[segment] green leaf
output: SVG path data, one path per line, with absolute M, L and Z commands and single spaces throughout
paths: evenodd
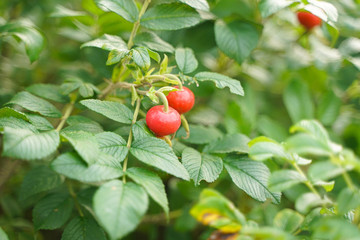
M 305 214 L 309 212 L 312 208 L 326 204 L 330 203 L 330 201 L 326 199 L 323 199 L 318 195 L 311 192 L 310 192 L 302 194 L 300 197 L 299 196 L 296 200 L 295 205 L 295 209 L 299 212 Z
M 242 63 L 251 53 L 253 49 L 257 46 L 260 36 L 258 29 L 252 24 L 247 22 L 239 21 L 234 21 L 227 24 L 221 20 L 217 20 L 215 24 L 215 36 L 216 42 L 218 46 L 225 54 L 231 58 L 235 59 L 238 63 Z
M 317 113 L 317 117 L 323 124 L 327 126 L 331 126 L 335 121 L 339 115 L 340 109 L 340 108 L 342 104 L 341 100 L 331 91 L 330 92 L 323 96 L 320 101 L 319 104 Z
M 115 50 L 111 50 L 108 56 L 108 58 L 106 62 L 106 65 L 111 65 L 119 62 L 127 56 L 131 52 L 127 50 L 121 51 L 114 49 Z
M 314 120 L 302 120 L 291 127 L 290 130 L 291 133 L 298 132 L 304 132 L 312 136 L 318 140 L 325 145 L 329 144 L 330 139 L 328 134 L 326 130 L 318 121 Z
M 198 62 L 196 58 L 192 49 L 188 48 L 177 48 L 175 52 L 175 56 L 176 62 L 180 71 L 186 74 L 190 73 L 196 70 L 198 66 Z
M 228 87 L 230 91 L 231 92 L 238 95 L 242 96 L 244 95 L 244 91 L 239 81 L 226 76 L 218 73 L 208 72 L 200 72 L 195 75 L 196 80 L 201 81 L 211 81 L 215 83 L 216 87 L 222 89 L 226 87 Z
M 32 114 L 28 113 L 26 115 L 32 125 L 36 127 L 36 129 L 42 131 L 46 131 L 53 130 L 54 128 L 50 122 L 47 119 L 40 116 L 36 114 Z M 1 123 L 1 119 L 0 121 Z
M 7 127 L 15 129 L 26 129 L 31 131 L 35 133 L 37 133 L 39 132 L 36 127 L 28 122 L 18 118 L 12 117 L 1 117 L 0 120 L 0 129 L 1 131 L 5 130 L 2 128 Z
M 128 21 L 133 22 L 137 21 L 138 19 L 139 12 L 134 0 L 95 0 L 97 5 L 103 9 L 111 11 L 121 16 Z
M 209 6 L 206 0 L 179 0 L 179 1 L 184 3 L 196 9 L 204 11 L 210 11 Z
M 88 100 L 82 100 L 80 103 L 85 106 L 91 110 L 96 112 L 108 118 L 118 122 L 127 124 L 131 124 L 133 115 L 132 111 L 129 108 L 122 104 L 117 102 L 105 101 L 104 101 L 92 99 Z
M 104 132 L 96 135 L 96 139 L 99 145 L 101 152 L 108 154 L 114 157 L 117 161 L 122 162 L 128 154 L 128 150 L 126 141 L 119 135 L 112 132 Z
M 235 184 L 253 198 L 259 201 L 263 202 L 270 198 L 273 203 L 279 204 L 280 202 L 281 194 L 279 193 L 271 192 L 267 187 L 267 183 L 270 176 L 270 172 L 266 165 L 260 162 L 252 161 L 241 157 L 235 156 L 233 157 L 228 157 L 224 159 L 225 168 L 226 168 L 230 176 Z
M 318 156 L 329 156 L 331 153 L 331 151 L 327 145 L 325 145 L 318 140 L 316 139 L 312 136 L 308 134 L 303 133 L 299 133 L 295 135 L 290 137 L 286 140 L 285 146 L 288 151 L 295 152 L 299 154 L 304 154 Z
M 192 148 L 185 148 L 182 153 L 182 162 L 184 166 L 189 173 L 190 177 L 194 180 L 195 185 L 199 185 L 200 181 L 204 180 L 207 182 L 212 182 L 216 180 L 220 174 L 223 168 L 223 163 L 221 157 L 214 156 L 207 154 L 201 154 L 196 150 Z
M 102 127 L 99 123 L 92 120 L 88 118 L 79 115 L 75 115 L 69 117 L 66 122 L 70 125 L 62 130 L 63 132 L 66 131 L 81 131 L 90 132 L 95 134 L 103 132 L 103 128 Z
M 28 199 L 28 198 L 43 192 L 51 190 L 61 185 L 62 181 L 60 176 L 55 172 L 46 166 L 41 165 L 31 169 L 26 175 L 23 180 L 20 189 L 19 197 L 20 195 L 20 201 Z
M 58 193 L 54 193 L 43 198 L 38 202 L 36 204 L 33 210 L 33 218 L 34 226 L 36 230 L 42 229 L 46 229 L 51 230 L 59 228 L 64 225 L 69 218 L 72 212 L 73 206 L 73 202 L 71 198 L 68 194 Z
M 23 42 L 25 46 L 26 52 L 31 62 L 36 61 L 39 57 L 39 56 L 45 45 L 45 40 L 43 36 L 37 28 L 33 26 L 33 24 L 27 20 L 28 21 L 11 22 L 4 25 L 0 26 L 0 32 L 5 35 L 13 35 L 19 39 Z
M 18 93 L 6 104 L 16 104 L 28 110 L 33 112 L 37 112 L 44 116 L 54 118 L 60 118 L 62 114 L 61 113 L 57 108 L 50 103 L 27 92 L 23 91 Z
M 278 228 L 290 233 L 293 233 L 300 227 L 304 220 L 304 218 L 302 215 L 291 209 L 284 209 L 279 212 L 276 215 L 274 219 L 273 225 Z
M 6 107 L 0 109 L 0 118 L 6 118 L 11 117 L 24 120 L 25 121 L 29 121 L 27 115 L 12 108 Z
M 69 9 L 63 6 L 59 5 L 57 5 L 52 13 L 51 13 L 49 17 L 55 17 L 57 18 L 70 17 L 87 16 L 87 13 L 82 11 L 75 11 L 71 9 Z
M 27 160 L 33 160 L 45 158 L 55 152 L 58 146 L 60 141 L 58 132 L 54 130 L 38 133 L 32 131 L 27 129 L 18 129 L 7 127 L 4 128 L 3 145 L 3 151 L 2 155 L 9 157 L 22 159 Z
M 344 219 L 340 218 L 329 217 L 327 218 L 321 218 L 315 223 L 310 226 L 313 233 L 311 237 L 313 239 L 337 239 L 356 240 L 358 239 L 360 235 L 360 231 L 355 225 L 348 221 Z
M 261 141 L 252 145 L 249 151 L 249 157 L 250 155 L 252 159 L 259 161 L 263 161 L 269 159 L 273 157 L 279 158 L 281 159 L 292 160 L 292 159 L 291 155 L 286 152 L 281 144 L 275 142 Z
M 207 144 L 218 139 L 222 137 L 222 135 L 221 131 L 216 128 L 212 127 L 206 127 L 202 125 L 194 125 L 190 124 L 189 126 L 190 130 L 190 134 L 189 138 L 184 139 L 180 140 L 187 143 L 196 144 Z M 177 133 L 177 137 L 185 137 L 186 133 L 184 128 L 180 128 Z
M 141 19 L 141 25 L 149 29 L 156 30 L 176 30 L 193 26 L 199 23 L 201 19 L 197 11 L 190 7 L 184 4 L 180 3 L 170 3 L 166 4 L 162 4 L 156 5 L 145 12 Z
M 123 172 L 120 163 L 115 159 L 110 156 L 104 154 L 100 154 L 98 159 L 96 163 L 89 166 L 75 153 L 68 152 L 59 156 L 53 161 L 51 165 L 52 169 L 58 173 L 63 175 L 69 178 L 88 183 L 99 182 L 103 181 L 117 178 L 123 175 Z
M 308 175 L 311 180 L 315 182 L 318 181 L 324 181 L 332 179 L 346 171 L 346 170 L 333 164 L 329 161 L 320 161 L 322 162 L 318 162 L 311 164 L 308 171 Z
M 323 21 L 328 22 L 337 22 L 338 17 L 338 13 L 336 7 L 332 4 L 327 2 L 315 0 L 308 0 L 309 4 L 304 6 L 306 7 L 304 9 L 308 11 L 321 18 Z
M 0 227 L 0 239 L 3 240 L 9 240 L 9 239 L 7 235 L 4 230 Z
M 360 192 L 357 190 L 352 190 L 348 188 L 344 188 L 337 197 L 338 209 L 339 214 L 345 214 L 353 209 L 355 209 L 360 206 Z
M 189 174 L 180 162 L 174 153 L 169 145 L 164 141 L 160 139 L 153 137 L 145 137 L 140 139 L 139 138 L 134 141 L 130 149 L 131 154 L 135 156 L 139 160 L 145 163 L 158 168 L 168 173 L 185 180 L 189 180 Z
M 147 126 L 145 121 L 140 121 L 142 120 L 138 121 L 132 126 L 133 136 L 135 140 L 141 139 L 145 137 L 154 137 L 154 134 L 151 132 Z
M 225 135 L 223 138 L 216 140 L 212 142 L 204 148 L 204 152 L 215 153 L 229 153 L 234 152 L 241 153 L 245 153 L 249 152 L 248 143 L 250 140 L 246 135 L 241 134 L 237 133 L 238 134 Z
M 151 50 L 151 49 L 146 48 L 151 59 L 155 60 L 157 63 L 160 63 L 161 58 L 159 53 L 156 52 Z
M 135 45 L 142 46 L 146 47 L 155 51 L 164 52 L 174 53 L 174 47 L 170 44 L 166 42 L 163 40 L 153 32 L 141 32 L 135 36 L 134 41 Z
M 165 187 L 160 177 L 151 171 L 141 168 L 130 168 L 126 171 L 126 175 L 127 175 L 138 184 L 142 186 L 155 202 L 156 202 L 162 207 L 166 214 L 167 216 L 169 212 L 168 200 L 167 197 L 165 190 Z
M 267 116 L 261 116 L 258 121 L 257 126 L 258 130 L 264 135 L 269 137 L 275 140 L 280 142 L 286 139 L 287 135 L 287 132 L 283 126 L 278 122 L 273 120 Z
M 81 217 L 79 216 L 70 221 L 70 223 L 65 227 L 61 240 L 105 240 L 107 239 L 104 232 L 100 226 L 91 218 L 87 217 Z
M 33 94 L 46 99 L 61 103 L 65 103 L 69 102 L 69 97 L 64 95 L 60 92 L 60 88 L 58 85 L 50 84 L 34 84 L 26 88 L 27 91 Z
M 114 180 L 101 186 L 95 194 L 93 201 L 95 213 L 101 224 L 112 239 L 118 239 L 123 237 L 135 229 L 140 222 L 148 207 L 148 198 L 146 192 L 138 185 L 130 182 L 125 184 L 118 180 Z
M 82 131 L 76 131 L 72 132 L 70 131 L 66 131 L 61 133 L 61 136 L 68 140 L 74 148 L 76 151 L 82 158 L 86 163 L 90 165 L 95 163 L 97 161 L 98 157 L 100 151 L 99 146 L 94 135 L 91 133 L 86 132 Z
M 314 108 L 313 104 L 309 90 L 306 85 L 299 80 L 291 82 L 286 88 L 283 96 L 284 102 L 291 119 L 293 123 L 295 123 L 303 119 L 310 119 L 314 117 Z
M 143 69 L 148 69 L 150 66 L 151 62 L 148 50 L 144 47 L 137 47 L 133 49 L 132 50 L 132 58 L 136 65 Z
M 290 0 L 261 0 L 259 4 L 259 9 L 262 17 L 265 18 L 266 18 L 282 9 L 287 7 L 296 2 L 298 1 Z
M 81 48 L 86 47 L 94 47 L 103 49 L 109 51 L 116 50 L 120 52 L 126 51 L 128 50 L 127 45 L 121 38 L 121 37 L 113 35 L 105 34 L 99 38 L 96 39 L 89 42 L 87 42 L 82 45 L 81 44 Z
M 268 186 L 271 191 L 277 192 L 281 192 L 288 189 L 293 186 L 300 183 L 304 182 L 308 179 L 297 172 L 293 170 L 279 170 L 279 171 L 272 172 L 268 182 Z
M 94 92 L 98 93 L 100 92 L 98 88 L 94 85 L 85 81 L 84 81 L 80 78 L 72 76 L 70 78 L 66 79 L 64 83 L 61 86 L 61 93 L 67 95 L 76 90 L 78 90 L 79 94 L 83 97 L 85 98 L 92 97 L 94 94 Z

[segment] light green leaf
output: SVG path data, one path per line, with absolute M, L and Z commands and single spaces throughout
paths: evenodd
M 42 98 L 43 98 L 57 102 L 62 103 L 70 102 L 69 101 L 69 97 L 64 95 L 60 92 L 60 88 L 58 85 L 50 84 L 34 84 L 26 88 L 27 91 Z
M 17 129 L 27 129 L 35 133 L 38 133 L 38 131 L 35 126 L 26 121 L 23 120 L 18 118 L 12 117 L 1 117 L 0 120 L 0 128 L 2 132 L 3 130 L 3 128 L 6 127 Z
M 293 170 L 280 170 L 272 173 L 271 174 L 268 182 L 268 186 L 271 191 L 277 192 L 281 192 L 295 185 L 307 181 L 306 177 L 303 176 L 297 172 Z
M 40 193 L 51 190 L 61 185 L 62 181 L 60 176 L 45 165 L 41 165 L 31 169 L 26 175 L 23 180 L 20 189 L 20 201 L 26 200 L 28 198 Z
M 338 209 L 339 214 L 345 214 L 353 209 L 356 209 L 359 205 L 360 207 L 360 192 L 357 190 L 352 190 L 348 188 L 344 188 L 337 197 Z
M 209 6 L 206 0 L 179 0 L 179 1 L 184 3 L 196 9 L 204 11 L 209 11 Z
M 287 139 L 284 146 L 285 146 L 288 151 L 294 152 L 300 154 L 304 154 L 318 156 L 329 156 L 331 152 L 331 151 L 328 146 L 324 144 L 310 135 L 305 133 L 299 133 L 297 134 L 292 136 Z
M 303 119 L 310 119 L 314 117 L 314 107 L 309 90 L 306 85 L 299 80 L 295 80 L 290 83 L 285 90 L 283 97 L 284 103 L 286 107 L 291 119 L 293 123 L 295 123 Z
M 19 39 L 23 42 L 25 46 L 26 52 L 31 62 L 36 61 L 39 57 L 39 56 L 45 45 L 45 40 L 43 36 L 37 28 L 28 20 L 26 21 L 11 22 L 0 26 L 0 32 L 4 35 L 12 35 Z
M 180 3 L 170 3 L 166 4 L 162 4 L 156 5 L 145 12 L 141 19 L 141 25 L 149 29 L 156 30 L 176 30 L 193 26 L 199 23 L 201 19 L 199 14 L 192 8 L 184 4 Z
M 263 18 L 269 17 L 271 15 L 277 12 L 282 9 L 287 7 L 296 2 L 298 1 L 294 0 L 260 0 L 259 7 L 260 12 Z
M 215 140 L 208 145 L 204 148 L 204 152 L 215 153 L 227 153 L 234 152 L 241 153 L 245 153 L 249 152 L 248 143 L 250 140 L 247 136 L 239 133 L 236 134 L 226 135 L 222 138 L 217 140 Z
M 217 20 L 215 24 L 215 36 L 216 42 L 218 46 L 225 54 L 231 58 L 235 59 L 238 63 L 242 63 L 251 53 L 253 49 L 257 46 L 260 36 L 258 29 L 252 24 L 248 22 L 238 21 L 234 21 L 227 24 L 221 20 Z
M 105 101 L 104 101 L 92 99 L 88 100 L 82 100 L 80 103 L 85 106 L 91 110 L 96 112 L 106 117 L 115 121 L 127 124 L 131 124 L 133 115 L 132 111 L 129 108 L 122 104 L 117 102 Z
M 145 163 L 158 168 L 168 173 L 185 180 L 189 180 L 189 175 L 183 165 L 181 164 L 169 145 L 164 141 L 160 139 L 153 137 L 145 137 L 140 139 L 139 138 L 134 141 L 130 149 L 131 154 L 135 156 L 139 160 Z
M 50 103 L 27 92 L 23 91 L 18 93 L 6 104 L 16 104 L 28 110 L 33 112 L 37 112 L 44 116 L 54 118 L 58 118 L 62 115 L 60 111 L 54 106 Z
M 195 185 L 199 185 L 201 180 L 205 180 L 207 182 L 212 182 L 216 180 L 221 172 L 223 168 L 223 163 L 221 157 L 214 156 L 207 154 L 200 154 L 197 150 L 190 148 L 185 148 L 182 154 L 182 162 L 184 166 L 189 173 L 190 177 L 194 180 Z
M 82 79 L 75 76 L 72 76 L 65 80 L 60 89 L 62 94 L 67 95 L 76 90 L 78 90 L 78 91 L 81 96 L 85 98 L 91 97 L 95 94 L 93 92 L 100 93 L 99 89 L 94 85 L 91 83 L 82 80 Z
M 108 154 L 114 157 L 117 161 L 122 162 L 128 154 L 128 150 L 126 141 L 119 135 L 112 132 L 104 132 L 96 135 L 96 139 L 99 145 L 101 152 Z
M 100 151 L 99 146 L 94 135 L 92 133 L 81 131 L 66 131 L 61 133 L 61 136 L 68 140 L 77 152 L 88 165 L 94 164 L 97 161 L 98 157 Z
M 198 62 L 196 58 L 192 49 L 188 48 L 177 48 L 175 52 L 175 56 L 176 62 L 180 71 L 186 74 L 190 73 L 196 70 L 198 66 Z
M 79 115 L 75 115 L 69 117 L 66 122 L 70 125 L 62 130 L 63 132 L 66 131 L 81 131 L 90 132 L 95 134 L 103 132 L 103 128 L 102 127 L 99 123 L 92 120 L 88 118 Z
M 73 201 L 68 194 L 58 193 L 54 193 L 43 198 L 38 202 L 36 204 L 33 210 L 33 218 L 34 226 L 36 230 L 42 229 L 46 229 L 51 230 L 59 228 L 64 225 L 69 218 L 72 212 L 73 206 Z
M 263 202 L 270 198 L 274 204 L 280 204 L 281 193 L 271 192 L 267 187 L 267 183 L 270 176 L 270 172 L 266 165 L 260 162 L 252 161 L 242 157 L 236 156 L 228 157 L 224 159 L 225 168 L 226 168 L 230 176 L 235 184 L 253 198 L 259 201 Z
M 326 146 L 329 142 L 330 141 L 329 136 L 326 130 L 318 121 L 314 120 L 302 120 L 291 127 L 290 130 L 291 133 L 298 132 L 304 132 L 312 136 Z
M 134 0 L 95 0 L 97 5 L 103 9 L 111 11 L 121 16 L 128 21 L 133 22 L 137 21 L 138 19 L 139 12 Z
M 329 200 L 325 198 L 323 199 L 318 195 L 315 194 L 311 192 L 310 192 L 302 194 L 300 197 L 299 196 L 296 200 L 295 205 L 295 209 L 299 212 L 305 214 L 309 212 L 312 208 L 323 205 L 324 204 L 330 203 L 330 201 Z
M 305 8 L 304 9 L 310 12 L 319 17 L 326 22 L 337 22 L 338 17 L 338 13 L 336 7 L 332 4 L 328 2 L 321 1 L 315 0 L 308 0 L 309 4 L 305 6 Z
M 135 229 L 140 222 L 148 207 L 148 198 L 146 192 L 138 185 L 131 182 L 124 184 L 118 180 L 114 180 L 101 186 L 95 194 L 93 201 L 95 213 L 101 224 L 112 239 L 118 239 L 123 237 Z
M 155 137 L 153 133 L 151 132 L 147 126 L 145 121 L 140 121 L 142 120 L 138 121 L 132 126 L 133 135 L 135 140 L 141 139 L 145 137 Z
M 189 126 L 190 130 L 190 134 L 189 138 L 183 139 L 180 140 L 187 143 L 196 144 L 206 144 L 216 140 L 222 137 L 222 135 L 221 131 L 216 128 L 212 127 L 206 127 L 202 125 L 194 125 L 190 124 Z M 177 133 L 177 137 L 185 137 L 186 133 L 184 128 L 180 128 Z
M 274 157 L 282 159 L 292 160 L 292 159 L 291 155 L 286 152 L 281 144 L 275 142 L 261 141 L 252 145 L 249 151 L 249 156 L 253 159 L 259 161 L 263 161 L 271 158 Z
M 106 34 L 105 34 L 99 38 L 96 39 L 89 42 L 87 42 L 82 45 L 81 44 L 81 48 L 86 47 L 94 47 L 104 49 L 108 51 L 117 50 L 120 52 L 129 50 L 127 48 L 127 44 L 118 36 Z
M 65 227 L 61 240 L 105 240 L 107 239 L 104 232 L 100 226 L 91 218 L 87 217 L 81 217 L 79 216 L 70 221 L 70 223 Z
M 3 240 L 9 240 L 9 239 L 7 235 L 4 230 L 0 227 L 0 239 Z
M 111 50 L 108 56 L 108 58 L 106 62 L 106 65 L 111 65 L 119 62 L 127 56 L 131 52 L 127 50 L 121 51 L 114 49 L 115 50 Z
M 151 171 L 141 168 L 130 168 L 126 171 L 126 175 L 127 175 L 138 184 L 142 186 L 155 202 L 156 202 L 162 207 L 166 214 L 167 216 L 169 212 L 168 200 L 167 197 L 165 190 L 165 187 L 160 177 Z
M 146 47 L 155 51 L 164 52 L 174 53 L 174 47 L 170 44 L 166 42 L 163 40 L 153 32 L 142 32 L 138 34 L 137 34 L 134 40 L 135 45 L 142 46 Z
M 3 146 L 3 151 L 2 155 L 9 157 L 22 159 L 27 160 L 33 160 L 45 158 L 55 152 L 58 146 L 60 141 L 58 132 L 54 130 L 38 133 L 27 129 L 17 129 L 9 127 L 4 127 Z
M 283 209 L 283 210 L 277 213 L 274 219 L 273 223 L 275 227 L 282 229 L 287 232 L 292 233 L 293 233 L 300 227 L 304 220 L 304 216 L 291 209 Z
M 340 109 L 340 108 L 342 104 L 341 100 L 331 91 L 324 95 L 320 100 L 317 113 L 317 117 L 324 125 L 329 126 L 333 124 L 339 115 Z
M 31 124 L 37 128 L 35 129 L 42 131 L 46 131 L 53 130 L 54 128 L 50 122 L 47 119 L 40 116 L 36 114 L 27 113 L 26 115 L 28 118 Z M 1 119 L 0 121 L 1 123 Z
M 313 231 L 312 238 L 313 239 L 338 239 L 355 240 L 359 239 L 360 234 L 360 230 L 353 224 L 349 221 L 344 219 L 345 218 L 333 218 L 327 217 L 329 218 L 322 218 L 310 226 L 311 227 L 311 231 Z
M 132 58 L 136 65 L 143 69 L 148 69 L 150 66 L 151 62 L 150 57 L 148 51 L 145 47 L 137 47 L 133 49 L 132 50 Z
M 318 162 L 311 164 L 308 171 L 308 175 L 311 180 L 315 182 L 318 181 L 324 181 L 328 180 L 333 179 L 344 172 L 346 170 L 333 164 L 329 161 L 320 161 L 322 162 Z
M 231 92 L 238 95 L 242 96 L 244 95 L 244 91 L 239 81 L 218 73 L 208 72 L 200 72 L 195 75 L 196 80 L 201 81 L 211 81 L 215 83 L 216 87 L 222 89 L 226 87 L 228 87 L 230 91 Z
M 286 139 L 287 135 L 287 131 L 286 130 L 279 122 L 275 121 L 267 116 L 261 116 L 258 121 L 257 126 L 258 130 L 264 135 L 269 137 L 275 140 L 280 142 Z
M 99 182 L 103 181 L 117 178 L 123 175 L 123 172 L 120 163 L 115 159 L 108 155 L 104 154 L 100 154 L 98 159 L 96 163 L 89 166 L 75 153 L 68 152 L 59 156 L 53 161 L 51 165 L 52 169 L 58 173 L 63 175 L 69 178 L 88 183 Z
M 83 16 L 87 16 L 87 13 L 82 11 L 75 11 L 71 9 L 69 9 L 63 6 L 59 5 L 57 5 L 54 10 L 50 15 L 49 17 L 55 17 L 59 18 L 66 17 L 74 17 Z

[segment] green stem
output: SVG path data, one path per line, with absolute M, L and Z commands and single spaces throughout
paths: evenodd
M 78 212 L 81 217 L 84 217 L 84 215 L 80 206 L 79 202 L 78 202 L 76 194 L 73 189 L 71 182 L 67 181 L 66 184 L 67 182 L 68 189 L 70 194 L 74 200 L 75 206 L 76 207 Z
M 184 128 L 186 132 L 186 137 L 183 137 L 183 139 L 185 139 L 189 138 L 190 134 L 190 130 L 189 125 L 187 119 L 186 119 L 184 114 L 181 114 L 181 119 L 182 125 Z
M 164 105 L 164 111 L 165 113 L 168 112 L 169 107 L 167 99 L 165 95 L 163 94 L 165 93 L 160 92 L 156 92 L 156 96 L 160 98 L 160 99 Z
M 307 187 L 316 195 L 320 197 L 321 200 L 321 195 L 319 193 L 313 185 L 309 180 L 307 180 L 304 182 Z M 300 167 L 294 162 L 292 164 L 295 169 L 296 169 L 298 173 L 302 175 L 303 177 L 307 179 L 306 175 L 304 173 Z
M 151 1 L 152 0 L 145 0 L 145 1 L 141 9 L 139 14 L 138 19 L 134 24 L 130 37 L 128 43 L 128 49 L 132 49 L 130 48 L 134 45 L 133 41 L 140 26 L 140 22 L 141 18 L 145 12 L 149 5 Z
M 353 191 L 355 190 L 355 187 L 348 173 L 347 172 L 343 172 L 342 175 L 348 187 Z
M 135 110 L 133 116 L 132 123 L 131 123 L 129 135 L 127 143 L 127 148 L 130 149 L 133 137 L 132 127 L 136 122 L 139 113 L 141 102 L 141 98 L 138 98 L 136 102 L 136 105 Z M 128 161 L 128 155 L 127 155 L 124 161 L 123 167 L 123 171 L 124 175 L 123 176 L 123 183 L 126 183 L 126 175 L 125 173 L 127 169 Z
M 76 101 L 72 101 L 72 102 L 67 105 L 66 105 L 65 109 L 64 114 L 61 119 L 61 120 L 56 129 L 57 133 L 58 132 L 62 129 L 65 124 L 66 120 L 68 119 L 72 112 L 74 108 L 75 102 Z

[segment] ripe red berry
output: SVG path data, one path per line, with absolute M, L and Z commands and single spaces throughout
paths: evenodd
M 308 30 L 310 30 L 315 27 L 321 25 L 322 21 L 319 17 L 316 16 L 309 12 L 302 11 L 297 13 L 297 17 L 301 25 L 302 25 Z
M 195 97 L 192 91 L 186 87 L 183 87 L 183 89 L 178 91 L 170 92 L 167 97 L 168 102 L 170 106 L 176 110 L 181 114 L 185 113 L 192 109 L 193 105 L 194 105 Z M 178 89 L 178 86 L 174 87 Z
M 170 106 L 167 112 L 164 111 L 164 106 L 162 105 L 158 105 L 153 107 L 147 112 L 146 117 L 146 121 L 147 125 L 151 131 L 155 133 L 156 136 L 160 137 L 172 134 L 176 132 L 179 128 L 181 124 L 181 121 L 179 113 L 174 109 Z

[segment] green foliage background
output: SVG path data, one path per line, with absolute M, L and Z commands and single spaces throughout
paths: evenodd
M 359 239 L 360 209 L 359 195 L 360 153 L 359 71 L 360 67 L 360 3 L 356 0 L 337 1 L 295 0 L 193 0 L 153 0 L 139 22 L 138 17 L 144 1 L 104 0 L 61 1 L 55 0 L 0 1 L 0 105 L 0 128 L 2 136 L 2 156 L 0 162 L 0 239 L 210 239 L 349 239 Z M 158 101 L 157 88 L 143 89 L 149 92 L 141 103 L 139 117 L 132 123 L 138 94 L 123 82 L 141 84 L 143 79 L 156 75 L 166 76 L 163 93 L 174 90 L 167 85 L 176 85 L 179 77 L 196 95 L 196 105 L 186 116 L 190 125 L 191 136 L 184 140 L 185 128 L 179 130 L 171 148 L 162 140 L 154 138 L 143 120 L 147 109 Z M 296 12 L 302 8 L 321 17 L 324 24 L 307 33 L 296 19 Z M 136 23 L 140 29 L 135 38 L 129 41 Z M 122 168 L 127 160 L 130 165 L 125 173 Z M 128 147 L 129 132 L 133 139 Z

